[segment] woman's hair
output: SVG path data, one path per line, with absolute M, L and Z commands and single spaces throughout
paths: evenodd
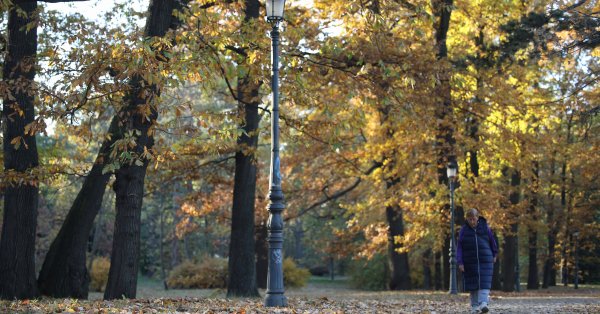
M 470 208 L 472 209 L 467 210 L 466 215 L 466 217 L 477 217 L 478 215 L 478 210 L 474 208 Z

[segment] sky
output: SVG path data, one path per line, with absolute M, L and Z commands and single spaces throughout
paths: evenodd
M 122 3 L 131 2 L 135 4 L 137 10 L 145 10 L 148 6 L 149 0 L 136 0 L 128 1 L 118 0 L 114 1 L 100 0 L 93 0 L 89 1 L 83 1 L 56 3 L 44 3 L 49 10 L 57 10 L 66 13 L 74 13 L 78 12 L 82 14 L 87 18 L 92 19 L 98 19 L 108 10 L 112 9 L 115 3 Z M 286 8 L 291 5 L 298 6 L 312 6 L 314 0 L 286 0 Z M 259 0 L 264 3 L 265 0 Z
M 130 0 L 132 1 L 120 0 L 109 1 L 107 0 L 91 0 L 89 1 L 61 2 L 62 3 L 43 3 L 47 10 L 56 10 L 63 13 L 79 13 L 89 19 L 97 21 L 101 21 L 101 18 L 105 15 L 103 14 L 114 8 L 115 4 L 132 3 L 134 7 L 137 11 L 145 11 L 148 6 L 149 0 Z

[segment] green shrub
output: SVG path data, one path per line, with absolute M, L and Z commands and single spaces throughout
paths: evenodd
M 227 285 L 227 275 L 228 269 L 227 259 L 208 257 L 210 258 L 204 258 L 201 262 L 197 263 L 187 260 L 176 267 L 171 271 L 167 280 L 168 287 L 183 289 L 198 288 L 202 289 L 215 288 L 225 288 Z
M 91 279 L 89 287 L 91 291 L 104 292 L 108 279 L 109 272 L 110 268 L 110 262 L 109 258 L 103 257 L 97 257 L 93 259 L 90 271 L 90 279 Z
M 361 259 L 353 261 L 350 270 L 351 282 L 352 286 L 365 290 L 386 290 L 389 273 L 386 256 L 383 254 L 377 254 L 370 259 Z
M 297 266 L 293 259 L 288 257 L 284 259 L 283 265 L 284 281 L 284 286 L 292 288 L 297 288 L 305 286 L 307 281 L 310 276 L 310 273 L 308 269 L 302 268 Z

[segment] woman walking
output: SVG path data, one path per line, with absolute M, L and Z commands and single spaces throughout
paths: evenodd
M 497 254 L 497 246 L 493 237 L 492 232 L 485 219 L 479 215 L 477 209 L 473 208 L 467 211 L 466 216 L 466 223 L 461 228 L 457 245 L 457 259 L 460 271 L 463 272 L 463 278 L 465 290 L 470 292 L 470 297 L 472 313 L 488 313 L 488 309 L 489 295 L 492 283 L 493 269 Z

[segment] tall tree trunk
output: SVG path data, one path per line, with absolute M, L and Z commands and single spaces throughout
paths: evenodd
M 430 290 L 432 289 L 432 285 L 433 279 L 432 281 L 431 266 L 431 262 L 432 250 L 429 248 L 424 251 L 422 255 L 423 278 L 423 289 L 426 290 Z
M 256 284 L 254 222 L 256 179 L 256 163 L 254 151 L 257 145 L 258 137 L 257 129 L 260 118 L 258 111 L 258 103 L 245 106 L 245 112 L 246 124 L 244 128 L 249 136 L 244 135 L 239 139 L 242 149 L 236 153 L 236 160 L 232 214 L 231 237 L 229 249 L 229 272 L 228 297 L 237 296 L 259 296 Z M 253 89 L 253 95 L 258 97 L 258 89 Z
M 462 206 L 456 206 L 455 210 L 456 220 L 456 226 L 462 226 L 465 224 L 465 220 L 464 207 Z M 460 292 L 464 292 L 463 273 L 458 270 L 458 265 L 457 268 L 457 290 Z M 458 239 L 458 230 L 455 235 L 456 239 Z
M 296 218 L 294 226 L 293 224 L 294 244 L 294 250 L 293 255 L 295 260 L 301 260 L 304 256 L 304 245 L 303 247 L 304 230 L 303 226 L 302 221 L 300 218 Z
M 492 289 L 495 290 L 501 290 L 502 288 L 500 278 L 500 263 L 496 262 L 498 263 L 494 263 L 493 275 L 492 280 Z M 497 244 L 498 242 L 499 244 L 498 239 L 496 232 L 494 232 L 493 237 Z
M 72 298 L 87 299 L 90 279 L 86 265 L 86 252 L 87 240 L 93 225 L 94 220 L 100 210 L 106 187 L 110 178 L 110 173 L 103 174 L 102 170 L 109 162 L 108 157 L 111 147 L 122 135 L 118 129 L 119 120 L 116 115 L 111 122 L 108 132 L 110 139 L 104 141 L 99 151 L 94 164 L 86 177 L 82 186 L 58 234 L 51 244 L 50 249 L 46 256 L 38 279 L 38 283 L 42 294 L 58 298 Z
M 446 41 L 453 2 L 452 0 L 434 0 L 434 10 L 437 18 L 435 28 L 437 49 L 436 54 L 437 58 L 440 62 L 441 66 L 440 80 L 437 84 L 436 88 L 440 103 L 437 107 L 435 114 L 438 122 L 437 126 L 436 143 L 438 158 L 437 162 L 438 178 L 439 183 L 447 186 L 448 182 L 446 174 L 446 167 L 448 162 L 455 161 L 454 148 L 455 141 L 454 136 L 454 130 L 451 122 L 447 120 L 451 118 L 452 112 L 450 77 L 451 75 L 449 65 L 447 64 L 448 54 Z
M 142 166 L 120 168 L 117 173 L 117 179 L 114 185 L 114 189 L 116 196 L 116 211 L 114 233 L 110 268 L 108 281 L 104 296 L 105 300 L 125 297 L 126 298 L 135 298 L 136 293 L 139 258 L 140 234 L 141 212 L 143 189 L 146 168 Z
M 435 261 L 434 266 L 434 280 L 435 290 L 441 290 L 442 288 L 442 265 L 441 261 L 443 254 L 439 251 L 435 251 L 434 257 Z
M 567 163 L 566 161 L 562 163 L 561 180 L 561 207 L 563 211 L 565 216 L 564 223 L 565 224 L 564 229 L 564 238 L 561 252 L 562 262 L 562 269 L 561 276 L 563 285 L 566 286 L 568 285 L 568 276 L 567 259 L 568 261 L 567 248 L 568 238 L 570 226 L 569 223 L 570 215 L 569 208 L 567 204 L 567 196 L 566 175 Z
M 255 245 L 256 259 L 256 277 L 257 287 L 260 288 L 265 289 L 267 285 L 268 265 L 268 245 L 267 240 L 268 230 L 265 222 L 258 224 L 255 228 L 255 237 L 256 241 Z
M 559 221 L 558 218 L 556 224 L 557 234 L 562 226 L 557 222 L 564 222 L 565 237 L 564 244 L 561 251 L 562 265 L 561 264 L 562 273 L 561 271 L 562 283 L 566 286 L 568 283 L 568 276 L 566 246 L 567 240 L 567 236 L 569 233 L 569 228 L 570 213 L 569 208 L 567 205 L 567 176 L 568 156 L 564 156 L 564 159 L 561 166 L 561 173 L 560 177 L 561 179 L 560 202 L 561 219 Z M 571 144 L 571 131 L 573 115 L 569 115 L 567 122 L 567 137 L 566 139 L 567 145 Z M 555 281 L 556 274 L 554 274 L 553 280 Z
M 556 247 L 556 240 L 558 232 L 558 226 L 556 209 L 554 205 L 554 193 L 552 190 L 548 195 L 549 202 L 547 212 L 547 222 L 549 226 L 547 235 L 548 243 L 548 255 L 545 260 L 543 269 L 542 288 L 547 288 L 552 285 L 557 285 L 555 280 L 556 276 L 555 265 L 556 261 L 555 257 Z M 555 158 L 553 155 L 551 166 L 551 177 L 554 177 L 556 164 L 555 162 Z
M 4 188 L 4 203 L 3 224 L 0 245 L 0 298 L 10 300 L 36 298 L 39 294 L 36 280 L 35 259 L 35 243 L 38 203 L 38 187 L 37 178 L 26 178 L 27 174 L 39 165 L 35 134 L 25 134 L 25 126 L 33 122 L 35 117 L 34 102 L 35 97 L 34 82 L 36 71 L 37 25 L 37 1 L 15 1 L 15 5 L 8 12 L 8 44 L 3 69 L 3 79 L 7 89 L 3 94 L 2 126 L 3 136 L 4 171 L 13 171 L 17 175 L 25 177 L 25 183 L 7 184 Z
M 445 290 L 449 290 L 450 285 L 449 280 L 450 282 L 450 253 L 449 255 L 450 249 L 450 237 L 449 234 L 444 242 L 444 243 L 442 251 L 444 258 L 442 259 L 443 273 L 443 280 L 442 282 L 444 291 Z M 457 273 L 458 271 L 458 265 L 457 267 Z
M 168 288 L 166 270 L 164 258 L 164 213 L 162 209 L 165 207 L 161 206 L 159 220 L 160 218 L 159 240 L 159 249 L 161 276 L 161 280 L 163 281 L 163 285 L 165 290 L 168 290 Z M 163 203 L 165 202 L 161 201 L 161 205 L 165 204 Z
M 116 208 L 115 227 L 111 263 L 107 285 L 104 295 L 105 300 L 120 298 L 135 298 L 139 261 L 141 210 L 144 188 L 144 182 L 148 160 L 143 155 L 145 150 L 151 150 L 154 141 L 150 128 L 157 118 L 156 102 L 161 90 L 154 84 L 147 84 L 141 76 L 136 76 L 131 79 L 128 107 L 125 111 L 127 123 L 120 126 L 124 133 L 133 131 L 137 136 L 135 146 L 131 151 L 132 159 L 124 162 L 116 172 L 116 180 L 113 186 L 116 197 Z M 152 0 L 149 6 L 149 14 L 144 32 L 146 37 L 164 37 L 169 29 L 177 25 L 176 20 L 173 16 L 173 11 L 180 3 L 175 0 Z M 149 115 L 143 112 L 149 108 Z
M 528 278 L 527 289 L 539 289 L 539 279 L 537 261 L 537 231 L 533 230 L 530 230 L 529 235 L 529 259 Z
M 229 279 L 227 297 L 259 297 L 256 282 L 254 224 L 256 181 L 257 174 L 256 159 L 255 154 L 258 142 L 258 129 L 260 118 L 258 107 L 260 103 L 259 90 L 261 84 L 251 77 L 244 50 L 241 58 L 237 91 L 239 112 L 244 116 L 243 128 L 245 132 L 237 139 L 238 149 L 235 156 L 235 167 L 230 244 L 228 265 L 229 273 Z M 245 15 L 243 25 L 247 25 L 258 18 L 260 6 L 258 0 L 245 0 Z
M 527 289 L 539 289 L 539 280 L 537 260 L 537 229 L 533 226 L 530 225 L 528 234 L 529 238 L 528 240 L 529 244 L 529 261 L 528 276 Z M 537 161 L 533 164 L 533 175 L 531 204 L 529 210 L 529 215 L 533 222 L 537 221 L 538 213 L 537 215 L 539 179 L 539 165 Z
M 555 265 L 556 261 L 554 256 L 556 249 L 556 235 L 554 227 L 548 231 L 548 256 L 545 262 L 543 272 L 543 281 L 542 288 L 547 288 L 550 286 L 556 286 L 556 274 Z
M 455 142 L 452 118 L 452 106 L 450 81 L 451 73 L 451 69 L 448 63 L 447 34 L 449 29 L 449 25 L 453 4 L 453 0 L 433 0 L 433 8 L 436 18 L 435 22 L 436 56 L 440 66 L 439 81 L 436 87 L 436 93 L 439 103 L 436 107 L 435 117 L 438 122 L 436 126 L 436 141 L 438 182 L 444 186 L 448 186 L 448 179 L 446 173 L 447 163 L 456 161 L 456 156 L 454 150 Z M 442 254 L 448 257 L 443 260 L 444 273 L 443 280 L 443 288 L 449 288 L 450 269 L 449 256 Z M 450 237 L 455 235 L 448 235 L 445 239 L 443 247 L 445 252 L 449 252 L 449 245 Z M 450 205 L 447 203 L 441 209 L 449 209 Z
M 103 168 L 110 162 L 108 157 L 113 144 L 123 138 L 123 130 L 119 127 L 127 123 L 128 113 L 119 111 L 112 119 L 108 132 L 108 139 L 104 141 L 99 151 L 94 164 L 83 184 L 57 236 L 52 243 L 41 270 L 38 280 L 41 292 L 45 295 L 56 297 L 68 297 L 86 299 L 88 295 L 89 275 L 86 266 L 86 241 L 92 227 L 95 218 L 99 212 L 106 187 L 111 175 L 110 173 L 102 173 Z
M 390 290 L 407 290 L 411 288 L 409 272 L 408 253 L 405 252 L 401 253 L 397 250 L 401 248 L 401 244 L 395 243 L 395 237 L 402 236 L 404 235 L 404 227 L 403 223 L 402 210 L 399 206 L 386 206 L 386 215 L 389 226 L 388 239 L 388 250 L 389 262 L 391 270 L 391 276 L 389 286 Z
M 176 235 L 174 235 L 171 242 L 171 253 L 170 266 L 171 270 L 181 263 L 180 255 L 179 250 L 179 240 Z
M 511 220 L 510 229 L 508 233 L 504 236 L 502 272 L 503 276 L 503 291 L 511 292 L 515 290 L 518 275 L 516 271 L 518 260 L 518 216 L 514 211 L 514 205 L 518 204 L 520 200 L 520 180 L 521 182 L 520 174 L 516 169 L 512 169 L 511 180 L 510 178 L 511 191 L 509 195 L 509 199 L 510 203 L 513 207 L 511 210 L 513 216 Z M 504 172 L 508 172 L 510 170 L 506 168 Z

